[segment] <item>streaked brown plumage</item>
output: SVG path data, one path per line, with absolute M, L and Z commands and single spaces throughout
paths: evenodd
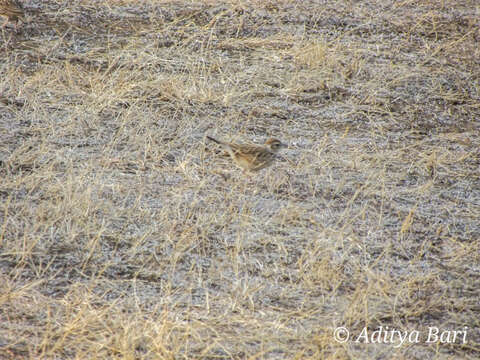
M 287 146 L 276 139 L 270 139 L 265 142 L 264 146 L 229 143 L 217 140 L 207 135 L 208 139 L 221 145 L 229 154 L 237 166 L 238 166 L 244 170 L 251 171 L 258 171 L 272 164 L 275 158 L 275 154 L 282 148 Z
M 19 20 L 24 20 L 24 13 L 23 9 L 21 5 L 18 1 L 14 0 L 0 0 L 0 15 L 7 18 L 2 27 L 5 27 L 9 21 L 15 21 L 15 29 Z

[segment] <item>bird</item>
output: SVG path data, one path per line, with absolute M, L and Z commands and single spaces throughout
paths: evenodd
M 280 140 L 273 138 L 268 139 L 263 146 L 259 145 L 230 143 L 218 140 L 209 136 L 205 136 L 210 140 L 220 145 L 228 152 L 234 163 L 244 171 L 255 172 L 265 168 L 271 165 L 276 157 L 276 153 L 281 149 L 288 146 L 280 141 Z
M 24 12 L 22 6 L 18 1 L 14 0 L 0 0 L 0 15 L 7 18 L 2 27 L 3 29 L 9 21 L 15 21 L 15 31 L 17 27 L 18 20 L 24 21 Z

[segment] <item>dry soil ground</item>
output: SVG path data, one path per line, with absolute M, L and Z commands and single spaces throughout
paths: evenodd
M 24 1 L 27 20 L 15 30 L 11 23 L 0 32 L 0 359 L 478 359 L 480 355 L 480 4 L 476 0 L 254 1 Z M 228 140 L 259 142 L 272 135 L 291 145 L 273 167 L 252 176 L 242 175 L 216 145 L 204 141 L 207 134 Z M 335 341 L 335 328 L 343 326 L 351 333 L 346 342 Z M 444 336 L 428 343 L 427 333 L 436 329 Z M 403 343 L 393 330 L 410 335 Z

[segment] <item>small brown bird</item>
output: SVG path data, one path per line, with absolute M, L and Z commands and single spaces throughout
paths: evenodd
M 287 147 L 287 145 L 276 139 L 270 139 L 265 142 L 264 146 L 229 143 L 217 140 L 207 135 L 208 139 L 221 145 L 229 154 L 237 166 L 241 168 L 245 171 L 250 171 L 252 172 L 260 170 L 271 165 L 276 157 L 276 153 L 282 148 Z
M 18 20 L 24 21 L 24 12 L 22 6 L 18 1 L 14 0 L 0 0 L 0 15 L 7 18 L 2 27 L 3 29 L 9 21 L 15 21 L 15 31 L 17 27 Z

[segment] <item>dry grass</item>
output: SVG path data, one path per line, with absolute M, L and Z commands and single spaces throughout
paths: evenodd
M 16 32 L 10 25 L 0 33 L 0 358 L 10 359 L 222 359 L 414 359 L 477 359 L 480 355 L 480 54 L 479 7 L 476 1 L 249 1 L 24 1 L 28 20 Z M 284 160 L 248 179 L 215 148 L 204 141 L 206 133 L 229 140 L 260 142 L 273 135 L 290 144 Z M 382 328 L 425 331 L 430 326 L 454 330 L 468 329 L 467 342 L 439 343 L 370 344 L 334 341 L 333 332 L 337 326 L 346 326 L 353 335 Z

